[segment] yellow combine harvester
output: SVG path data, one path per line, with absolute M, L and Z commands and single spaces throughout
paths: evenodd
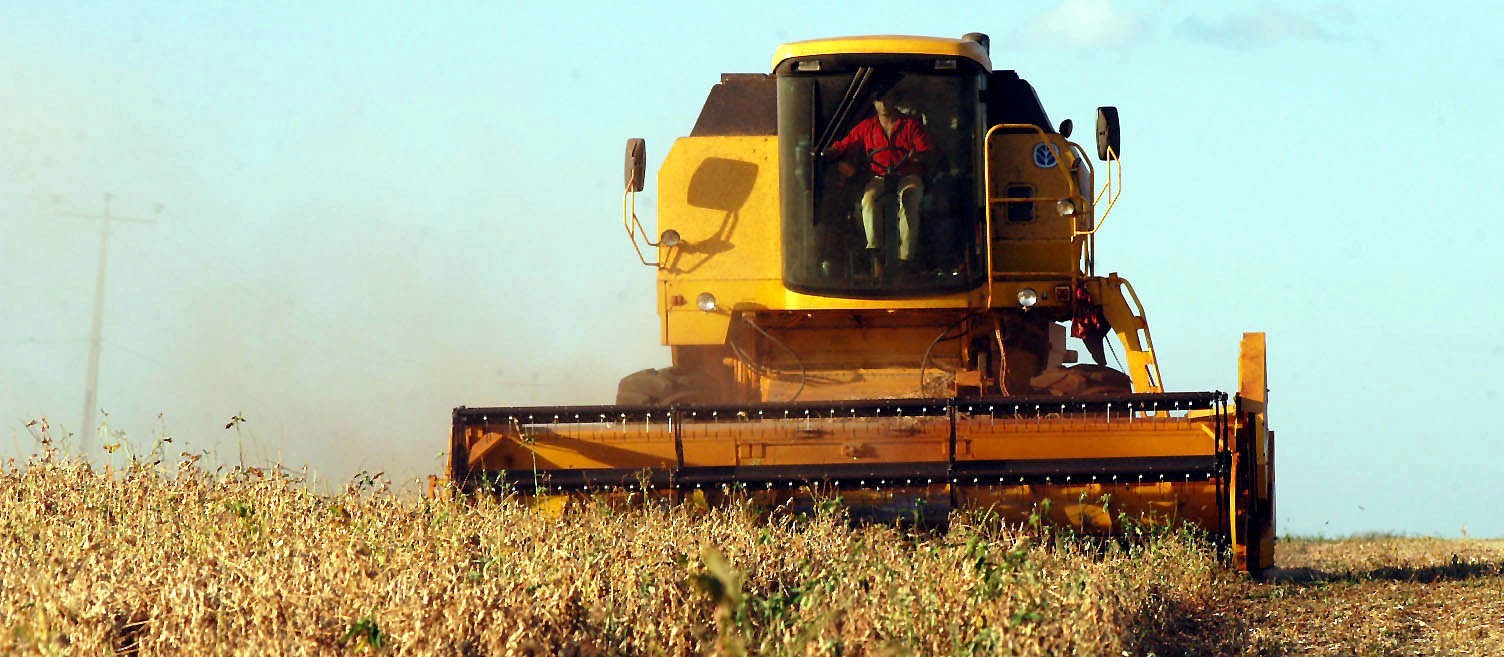
M 612 406 L 459 408 L 454 411 L 450 476 L 464 490 L 487 488 L 552 495 L 628 488 L 666 494 L 754 494 L 778 503 L 837 495 L 857 513 L 935 518 L 957 507 L 987 507 L 1019 522 L 1037 513 L 1082 531 L 1108 534 L 1126 522 L 1194 521 L 1227 543 L 1236 567 L 1255 571 L 1273 565 L 1273 436 L 1266 426 L 1264 335 L 1244 334 L 1238 392 L 1165 392 L 1143 308 L 1125 278 L 1095 274 L 1095 238 L 1121 188 L 1120 139 L 1115 108 L 1098 109 L 1096 143 L 1104 185 L 1083 147 L 1070 141 L 1070 121 L 1052 126 L 1031 86 L 1012 70 L 993 70 L 985 34 L 955 39 L 885 36 L 828 39 L 787 44 L 776 50 L 772 74 L 726 74 L 712 89 L 689 137 L 677 139 L 659 171 L 658 235 L 646 234 L 634 211 L 645 177 L 643 140 L 628 141 L 623 221 L 643 263 L 656 268 L 663 343 L 672 348 L 672 367 L 627 375 Z M 1077 364 L 1066 335 L 1080 338 L 1096 364 Z

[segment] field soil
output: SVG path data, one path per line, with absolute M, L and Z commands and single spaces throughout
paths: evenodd
M 958 516 L 944 534 L 849 523 L 835 502 L 811 516 L 739 504 L 729 508 L 586 501 L 557 518 L 511 499 L 434 499 L 392 494 L 376 477 L 360 476 L 340 495 L 315 495 L 298 476 L 281 469 L 205 468 L 187 458 L 173 464 L 149 457 L 100 470 L 46 456 L 0 467 L 0 654 L 255 655 L 267 654 L 522 655 L 1390 655 L 1435 654 L 1504 655 L 1504 542 L 1380 537 L 1334 540 L 1284 540 L 1278 546 L 1279 569 L 1261 582 L 1226 570 L 1213 548 L 1190 531 L 1143 530 L 1104 544 L 1037 526 L 1005 526 L 983 513 Z
M 1288 539 L 1280 541 L 1276 552 L 1279 568 L 1267 574 L 1265 582 L 1238 582 L 1239 613 L 1252 645 L 1268 647 L 1276 654 L 1343 655 L 1504 655 L 1504 540 L 1453 539 L 1373 536 L 1337 539 Z

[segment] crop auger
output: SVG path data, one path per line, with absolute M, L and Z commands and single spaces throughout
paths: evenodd
M 1071 137 L 1071 121 L 1052 126 L 1031 85 L 1011 70 L 993 70 L 985 34 L 956 39 L 889 36 L 837 38 L 785 44 L 776 51 L 771 74 L 726 74 L 712 89 L 689 136 L 677 139 L 659 171 L 658 235 L 648 235 L 635 213 L 635 194 L 645 187 L 643 140 L 628 140 L 622 222 L 641 262 L 657 269 L 657 307 L 673 366 L 631 374 L 621 381 L 615 406 L 455 408 L 449 476 L 461 490 L 497 489 L 525 496 L 570 496 L 625 489 L 671 496 L 755 495 L 779 504 L 834 493 L 855 513 L 878 517 L 937 516 L 957 508 L 986 507 L 1020 523 L 1034 514 L 1088 533 L 1112 533 L 1128 522 L 1193 522 L 1224 542 L 1235 567 L 1254 572 L 1273 565 L 1274 445 L 1268 422 L 1264 335 L 1244 333 L 1236 392 L 1166 392 L 1142 306 L 1127 279 L 1095 274 L 1095 238 L 1121 190 L 1120 139 L 1116 108 L 1098 108 L 1095 153 L 1105 169 L 1100 192 L 1091 158 Z M 1067 336 L 1078 339 L 1096 364 L 1077 364 Z

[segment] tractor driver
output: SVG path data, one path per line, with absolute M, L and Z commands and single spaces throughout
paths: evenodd
M 828 158 L 843 158 L 860 146 L 864 150 L 872 176 L 866 183 L 861 202 L 861 211 L 867 250 L 873 257 L 874 267 L 879 267 L 884 228 L 879 220 L 883 194 L 890 191 L 896 192 L 899 220 L 898 229 L 900 244 L 899 253 L 900 267 L 908 266 L 912 262 L 915 242 L 919 236 L 920 204 L 924 191 L 924 162 L 935 148 L 924 126 L 916 119 L 902 114 L 895 109 L 892 97 L 880 97 L 873 100 L 875 115 L 860 122 L 843 138 L 831 145 L 824 154 Z M 857 173 L 856 167 L 843 159 L 838 164 L 839 173 L 848 178 Z

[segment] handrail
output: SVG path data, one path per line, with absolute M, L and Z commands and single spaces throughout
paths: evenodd
M 663 265 L 659 262 L 649 262 L 645 257 L 638 242 L 638 233 L 644 237 L 642 241 L 651 247 L 659 247 L 658 243 L 646 238 L 647 232 L 638 219 L 635 209 L 635 194 L 629 181 L 624 193 L 623 204 L 623 225 L 629 239 L 643 265 L 662 269 Z
M 983 176 L 984 194 L 987 201 L 984 205 L 984 237 L 985 247 L 986 291 L 984 309 L 990 309 L 992 305 L 992 291 L 994 280 L 993 253 L 992 243 L 993 239 L 992 220 L 992 177 L 990 173 L 991 163 L 990 152 L 990 144 L 995 127 L 985 132 L 982 157 L 983 163 Z
M 1085 239 L 1081 253 L 1079 254 L 1081 271 L 1088 276 L 1094 275 L 1095 245 L 1094 230 L 1084 234 Z M 1078 230 L 1084 220 L 1089 225 L 1094 225 L 1096 221 L 1096 206 L 1102 195 L 1098 194 L 1093 197 L 1089 207 L 1076 215 L 1076 220 L 1072 230 L 1072 239 L 1083 236 L 1082 232 Z M 1095 188 L 1095 170 L 1090 157 L 1079 143 L 1069 142 L 1079 161 L 1084 161 L 1087 165 L 1088 180 L 1091 187 Z
M 997 124 L 988 129 L 984 137 L 984 155 L 990 151 L 990 142 L 994 133 L 1000 130 L 1009 130 L 1024 129 L 1034 131 L 1043 143 L 1049 144 L 1053 152 L 1055 146 L 1049 142 L 1048 133 L 1038 126 L 1033 124 Z M 1057 166 L 1056 168 L 1066 180 L 1071 197 L 1077 196 L 1079 191 L 1074 180 L 1065 166 Z M 990 161 L 984 158 L 984 173 L 990 173 Z M 990 175 L 986 181 L 990 188 Z M 1092 166 L 1088 158 L 1087 161 L 1088 167 Z
M 1056 197 L 994 198 L 992 186 L 991 163 L 991 142 L 994 134 L 1000 130 L 1013 130 L 1022 129 L 1034 132 L 1053 152 L 1055 147 L 1041 127 L 1031 124 L 1010 124 L 1006 123 L 993 125 L 984 135 L 983 154 L 983 178 L 984 190 L 987 201 L 984 210 L 985 239 L 986 243 L 985 257 L 987 273 L 987 287 L 984 309 L 990 309 L 993 303 L 992 290 L 994 279 L 992 214 L 994 203 L 1035 202 L 1042 200 L 1062 200 L 1081 196 L 1075 180 L 1058 156 L 1056 168 L 1067 181 L 1068 196 Z M 1084 158 L 1077 155 L 1077 161 L 1084 161 L 1094 178 L 1094 169 L 1089 158 Z M 1080 234 L 1075 225 L 1073 217 L 1071 229 L 1072 234 L 1071 241 Z M 1081 148 L 1072 142 L 1066 142 L 1079 153 Z
M 1082 235 L 1094 235 L 1101 228 L 1122 192 L 1122 164 L 1109 146 L 1109 158 L 1107 162 L 1107 174 L 1105 178 L 1105 184 L 1102 190 L 1096 194 L 1093 203 L 1094 209 L 1104 196 L 1108 197 L 1107 206 L 1090 231 L 1077 231 Z M 1117 172 L 1117 185 L 1113 184 L 1112 172 L 1115 168 Z M 1116 167 L 1112 165 L 1117 162 Z
M 1152 375 L 1154 382 L 1161 392 L 1164 388 L 1164 383 L 1153 344 L 1151 331 L 1148 325 L 1146 312 L 1131 283 L 1124 278 L 1116 278 L 1126 289 L 1136 308 L 1137 314 L 1141 319 L 1139 328 L 1143 333 L 1145 340 L 1145 348 L 1149 354 L 1155 354 L 1152 359 L 1153 371 Z

